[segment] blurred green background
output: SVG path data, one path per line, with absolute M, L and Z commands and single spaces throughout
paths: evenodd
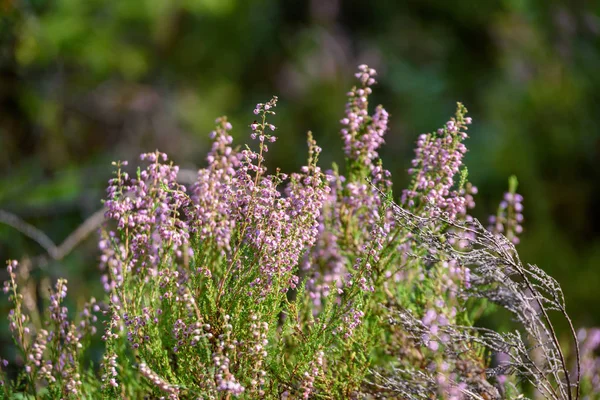
M 0 0 L 0 209 L 14 213 L 59 243 L 100 207 L 113 159 L 136 160 L 138 153 L 160 149 L 184 168 L 201 167 L 209 145 L 208 134 L 216 117 L 227 113 L 234 126 L 233 134 L 238 144 L 247 142 L 254 104 L 279 95 L 278 115 L 274 119 L 280 139 L 268 154 L 270 164 L 289 172 L 301 166 L 306 159 L 305 133 L 311 129 L 323 149 L 322 166 L 343 160 L 338 130 L 356 65 L 365 62 L 380 72 L 373 100 L 384 105 L 391 114 L 391 129 L 381 154 L 385 166 L 393 172 L 397 196 L 408 181 L 407 170 L 418 134 L 439 128 L 454 112 L 456 100 L 464 102 L 473 118 L 467 160 L 471 181 L 480 188 L 474 215 L 484 220 L 494 211 L 512 173 L 518 176 L 525 201 L 525 228 L 520 249 L 523 261 L 536 263 L 558 279 L 564 287 L 568 307 L 578 326 L 600 325 L 600 79 L 600 1 L 504 0 L 471 1 L 423 0 L 397 1 L 277 0 Z M 67 276 L 75 295 L 101 294 L 94 234 L 60 262 L 50 261 L 38 275 Z M 0 258 L 43 255 L 43 248 L 10 227 L 0 224 Z

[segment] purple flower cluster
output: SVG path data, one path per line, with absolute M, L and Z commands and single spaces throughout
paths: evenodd
M 423 212 L 436 214 L 440 212 L 447 212 L 451 219 L 466 215 L 467 209 L 474 205 L 472 198 L 467 197 L 469 193 L 453 188 L 455 184 L 455 177 L 461 170 L 463 157 L 467 150 L 466 146 L 462 143 L 467 137 L 467 125 L 471 124 L 471 118 L 465 117 L 466 109 L 459 103 L 457 114 L 441 128 L 436 133 L 420 134 L 415 151 L 416 156 L 412 162 L 412 167 L 408 171 L 413 177 L 410 189 L 404 189 L 401 202 L 410 208 L 416 207 Z
M 117 358 L 116 354 L 107 352 L 103 358 L 103 368 L 105 372 L 102 374 L 101 379 L 103 387 L 105 388 L 109 386 L 113 388 L 118 388 L 119 386 L 117 379 L 118 373 L 117 369 L 118 367 Z
M 369 115 L 368 104 L 368 98 L 372 91 L 371 86 L 375 84 L 376 71 L 363 64 L 358 67 L 359 71 L 355 75 L 360 80 L 361 87 L 354 87 L 348 94 L 348 101 L 346 105 L 345 117 L 340 121 L 343 126 L 341 133 L 344 145 L 344 151 L 347 157 L 361 166 L 367 167 L 376 182 L 384 182 L 390 187 L 389 173 L 374 162 L 378 157 L 378 149 L 384 142 L 384 136 L 388 129 L 388 113 L 381 105 L 377 106 L 373 115 Z
M 5 373 L 5 371 L 4 371 L 9 365 L 9 361 L 5 359 L 0 358 L 0 388 L 4 386 L 6 383 L 4 379 Z
M 522 222 L 524 221 L 523 210 L 523 195 L 509 191 L 504 194 L 504 199 L 500 202 L 497 214 L 489 217 L 490 227 L 487 229 L 496 234 L 502 234 L 514 244 L 519 244 L 520 240 L 519 236 L 523 231 Z
M 194 205 L 191 209 L 190 222 L 193 231 L 198 233 L 200 240 L 204 241 L 212 239 L 218 248 L 225 252 L 230 250 L 231 235 L 235 227 L 236 220 L 231 216 L 233 207 L 235 203 L 235 194 L 233 190 L 237 181 L 236 172 L 240 166 L 240 154 L 231 147 L 233 139 L 228 133 L 233 127 L 224 116 L 216 120 L 218 126 L 210 135 L 213 140 L 212 148 L 207 157 L 208 167 L 199 170 L 197 180 L 192 189 L 192 198 Z
M 311 395 L 314 391 L 314 384 L 316 379 L 322 374 L 324 366 L 324 352 L 320 350 L 316 353 L 316 358 L 310 362 L 309 366 L 309 370 L 304 373 L 303 376 L 304 380 L 303 380 L 301 385 L 302 399 L 307 400 L 311 397 Z
M 225 323 L 223 327 L 224 332 L 216 339 L 218 339 L 216 348 L 212 356 L 215 371 L 214 380 L 216 384 L 216 389 L 221 392 L 231 393 L 236 396 L 241 394 L 245 391 L 245 387 L 241 384 L 239 382 L 230 370 L 232 359 L 231 353 L 237 348 L 232 342 L 231 336 L 233 327 L 230 323 L 230 315 L 224 315 Z
M 30 372 L 35 368 L 40 368 L 40 375 L 49 382 L 55 382 L 56 378 L 52 374 L 52 363 L 44 360 L 44 354 L 47 348 L 49 333 L 46 329 L 41 329 L 38 334 L 32 346 L 32 351 L 28 358 L 27 363 L 25 368 Z
M 342 319 L 342 324 L 335 329 L 331 332 L 335 335 L 341 334 L 346 340 L 351 337 L 354 331 L 362 322 L 363 318 L 365 315 L 363 311 L 359 309 L 351 307 L 349 311 L 343 314 Z
M 431 308 L 427 310 L 421 321 L 428 330 L 428 332 L 422 335 L 421 340 L 430 350 L 434 352 L 438 351 L 440 343 L 447 343 L 449 339 L 447 335 L 440 332 L 439 333 L 440 327 L 448 325 L 449 321 L 448 317 L 441 311 L 445 309 L 443 302 L 438 301 L 435 308 Z M 453 319 L 456 315 L 456 311 L 454 308 L 449 317 Z
M 289 178 L 284 174 L 264 176 L 263 153 L 266 147 L 264 139 L 272 140 L 273 136 L 266 134 L 264 128 L 271 125 L 265 122 L 267 113 L 273 113 L 272 109 L 277 103 L 273 100 L 265 105 L 258 105 L 256 110 L 263 115 L 263 123 L 253 129 L 260 142 L 260 152 L 256 153 L 250 150 L 241 151 L 241 165 L 237 175 L 236 197 L 237 201 L 236 213 L 244 230 L 244 239 L 258 251 L 259 276 L 251 283 L 251 287 L 260 287 L 263 294 L 270 289 L 275 278 L 288 277 L 280 291 L 286 292 L 289 287 L 296 287 L 298 277 L 291 273 L 306 248 L 310 248 L 316 240 L 319 216 L 329 188 L 324 183 L 324 178 L 320 168 L 316 165 L 320 149 L 310 135 L 308 140 L 309 152 L 308 165 L 301 168 L 301 173 L 291 173 L 283 197 L 276 187 L 283 180 Z
M 307 253 L 303 260 L 302 269 L 310 274 L 307 280 L 308 293 L 314 305 L 313 313 L 317 312 L 322 306 L 323 299 L 328 296 L 332 287 L 341 292 L 346 272 L 346 260 L 341 251 L 339 242 L 342 229 L 340 215 L 340 208 L 338 204 L 338 197 L 342 191 L 341 186 L 345 178 L 328 171 L 327 176 L 331 189 L 324 202 L 318 225 L 317 239 L 310 253 Z
M 117 177 L 112 179 L 107 190 L 108 198 L 105 204 L 107 209 L 106 218 L 116 220 L 119 229 L 127 239 L 127 244 L 124 249 L 125 254 L 119 255 L 120 262 L 125 270 L 113 275 L 117 276 L 135 269 L 145 268 L 156 269 L 157 265 L 173 250 L 178 251 L 177 255 L 181 255 L 182 248 L 189 244 L 189 228 L 181 210 L 190 206 L 190 200 L 183 185 L 177 183 L 178 167 L 167 163 L 167 154 L 157 152 L 142 154 L 139 159 L 150 163 L 146 169 L 140 172 L 136 178 L 130 178 L 126 172 L 122 172 L 120 166 L 125 163 L 118 164 Z
M 263 388 L 266 383 L 265 378 L 267 374 L 266 367 L 267 347 L 269 343 L 267 337 L 269 330 L 269 324 L 266 322 L 259 322 L 257 314 L 253 314 L 249 317 L 252 322 L 250 326 L 251 339 L 247 340 L 245 352 L 252 361 L 252 370 L 249 375 L 250 380 L 250 384 L 247 389 L 249 394 L 262 397 L 266 395 Z
M 388 234 L 392 229 L 393 221 L 389 215 L 383 215 L 381 192 L 391 191 L 390 173 L 382 167 L 377 151 L 384 142 L 383 138 L 388 129 L 388 113 L 380 106 L 376 107 L 375 111 L 371 117 L 368 108 L 368 98 L 372 91 L 371 87 L 375 82 L 376 71 L 362 64 L 356 74 L 361 87 L 354 87 L 348 94 L 345 116 L 341 121 L 342 126 L 341 134 L 347 159 L 348 179 L 335 171 L 328 172 L 327 177 L 331 190 L 323 205 L 323 212 L 320 217 L 316 244 L 304 261 L 303 269 L 309 272 L 307 288 L 315 306 L 313 312 L 318 313 L 323 300 L 333 288 L 340 294 L 353 275 L 351 271 L 362 265 L 355 263 L 356 254 L 364 254 L 367 248 L 374 249 L 366 244 L 375 238 L 369 234 L 380 224 Z M 366 283 L 368 276 L 362 276 L 360 284 L 368 291 L 371 285 Z M 362 231 L 361 235 L 354 235 L 352 240 L 348 240 L 348 235 L 355 230 Z

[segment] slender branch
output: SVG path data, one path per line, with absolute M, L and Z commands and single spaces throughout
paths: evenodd
M 89 217 L 58 246 L 43 232 L 32 225 L 26 222 L 14 214 L 0 209 L 0 222 L 10 226 L 14 228 L 37 243 L 44 248 L 51 259 L 59 261 L 69 254 L 73 249 L 101 225 L 104 220 L 105 209 L 102 209 L 97 211 Z
M 46 250 L 46 251 L 51 258 L 56 259 L 57 247 L 54 243 L 45 233 L 11 213 L 0 209 L 0 222 L 10 226 L 17 230 L 37 243 Z

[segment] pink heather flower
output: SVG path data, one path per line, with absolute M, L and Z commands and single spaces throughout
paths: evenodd
M 339 122 L 344 126 L 341 131 L 341 135 L 344 142 L 344 151 L 348 159 L 352 160 L 368 168 L 372 171 L 376 167 L 373 163 L 378 157 L 378 149 L 384 142 L 383 137 L 388 129 L 388 113 L 381 105 L 377 106 L 373 115 L 369 115 L 368 106 L 368 97 L 372 92 L 371 86 L 376 82 L 372 77 L 376 75 L 376 71 L 365 65 L 361 65 L 356 76 L 360 81 L 361 87 L 354 87 L 348 94 L 348 102 L 346 105 L 345 117 Z
M 418 139 L 414 158 L 409 172 L 413 177 L 410 189 L 404 189 L 402 197 L 402 204 L 411 208 L 418 207 L 421 213 L 432 213 L 436 215 L 440 212 L 447 212 L 450 219 L 466 215 L 467 209 L 475 205 L 470 194 L 463 190 L 454 189 L 455 183 L 455 177 L 461 170 L 463 157 L 467 150 L 463 142 L 467 137 L 467 124 L 464 116 L 466 109 L 459 102 L 456 117 L 447 122 L 443 128 L 434 133 L 420 135 Z
M 430 326 L 433 322 L 436 319 L 437 315 L 436 311 L 432 309 L 429 309 L 426 313 L 422 320 L 423 324 L 427 326 Z
M 307 283 L 307 289 L 315 307 L 313 312 L 318 313 L 323 298 L 328 296 L 331 290 L 340 291 L 348 283 L 349 270 L 359 268 L 363 264 L 348 259 L 343 253 L 362 254 L 367 248 L 366 244 L 372 239 L 371 232 L 383 221 L 380 214 L 383 210 L 381 195 L 377 188 L 384 192 L 391 191 L 391 174 L 383 168 L 377 151 L 384 142 L 383 138 L 388 128 L 388 114 L 382 106 L 377 106 L 372 116 L 368 113 L 368 98 L 372 91 L 371 87 L 375 82 L 373 77 L 377 72 L 365 65 L 361 65 L 356 75 L 361 85 L 352 89 L 348 94 L 345 116 L 340 121 L 343 126 L 341 133 L 350 174 L 348 179 L 336 173 L 327 173 L 331 191 L 325 200 L 322 214 L 319 220 L 318 238 L 315 246 L 303 261 L 303 270 L 310 271 Z M 391 231 L 395 222 L 387 210 L 383 220 L 384 231 L 378 234 L 377 248 L 373 247 L 369 255 L 372 259 L 383 247 L 384 236 Z M 364 234 L 356 238 L 354 248 L 341 248 L 338 242 L 344 238 L 348 229 L 358 224 Z M 364 290 L 371 291 L 370 276 L 364 276 L 357 282 Z M 351 226 L 344 227 L 339 221 L 349 221 Z
M 108 198 L 105 204 L 107 209 L 106 217 L 116 221 L 119 229 L 128 233 L 129 237 L 129 248 L 124 250 L 132 256 L 122 268 L 130 269 L 137 268 L 155 268 L 159 260 L 170 250 L 177 250 L 188 244 L 189 238 L 189 226 L 179 211 L 190 206 L 190 200 L 186 193 L 186 188 L 177 183 L 177 175 L 179 168 L 170 164 L 162 164 L 168 160 L 166 154 L 157 151 L 153 153 L 142 154 L 139 159 L 149 161 L 150 165 L 135 178 L 130 178 L 127 173 L 121 171 L 120 165 L 116 173 L 118 178 L 111 179 L 108 191 Z M 139 259 L 152 260 L 149 266 L 146 261 L 138 265 Z M 109 254 L 106 259 L 111 259 Z
M 332 332 L 335 334 L 342 333 L 344 338 L 346 339 L 350 338 L 353 334 L 355 329 L 361 324 L 364 316 L 365 315 L 363 311 L 355 309 L 356 308 L 352 307 L 343 315 L 342 319 L 343 325 L 339 326 L 336 331 Z
M 302 173 L 291 174 L 289 183 L 284 191 L 284 198 L 276 188 L 276 177 L 270 176 L 259 179 L 257 187 L 253 177 L 241 169 L 238 178 L 242 184 L 238 194 L 238 207 L 241 211 L 240 215 L 248 219 L 248 225 L 254 228 L 247 231 L 245 239 L 256 249 L 261 249 L 258 264 L 262 272 L 261 277 L 252 282 L 251 286 L 261 286 L 263 290 L 267 290 L 275 277 L 288 276 L 289 282 L 281 289 L 286 291 L 288 287 L 295 287 L 298 278 L 291 274 L 305 248 L 310 248 L 316 240 L 318 229 L 318 220 L 325 197 L 330 189 L 324 183 L 324 179 L 319 167 L 315 166 L 317 150 L 315 142 L 309 136 L 309 165 L 302 168 Z M 252 164 L 253 154 L 246 151 L 243 162 L 248 170 L 259 167 Z
M 314 391 L 314 384 L 317 378 L 322 374 L 324 365 L 324 351 L 318 351 L 314 360 L 311 361 L 309 365 L 309 370 L 303 374 L 303 380 L 301 384 L 302 399 L 309 399 Z
M 439 344 L 438 342 L 434 340 L 430 340 L 428 343 L 427 347 L 431 350 L 435 352 L 436 351 L 439 349 Z
M 218 248 L 224 251 L 229 250 L 230 246 L 231 235 L 236 225 L 236 221 L 232 216 L 232 209 L 236 202 L 235 186 L 237 181 L 238 170 L 241 165 L 240 154 L 231 147 L 232 139 L 228 132 L 232 127 L 225 117 L 217 119 L 217 128 L 211 135 L 213 139 L 213 146 L 207 157 L 209 163 L 208 167 L 198 171 L 197 181 L 191 188 L 193 207 L 189 209 L 190 226 L 193 232 L 198 233 L 201 240 L 206 240 L 210 238 L 214 241 Z
M 523 212 L 523 196 L 515 192 L 516 190 L 517 182 L 515 177 L 511 177 L 509 181 L 510 191 L 505 193 L 503 199 L 500 203 L 496 215 L 489 216 L 489 223 L 488 230 L 496 234 L 502 234 L 515 245 L 519 244 L 520 240 L 519 236 L 523 231 L 522 222 L 524 221 Z

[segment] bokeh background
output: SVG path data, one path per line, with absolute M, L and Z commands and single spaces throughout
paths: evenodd
M 381 154 L 385 166 L 392 171 L 397 196 L 408 181 L 407 170 L 418 134 L 439 128 L 454 112 L 456 101 L 464 102 L 473 118 L 466 161 L 470 180 L 480 188 L 474 215 L 483 220 L 496 209 L 512 173 L 518 177 L 525 200 L 525 229 L 519 249 L 523 260 L 538 264 L 561 282 L 577 326 L 600 325 L 600 1 L 509 0 L 410 0 L 406 1 L 324 0 L 53 0 L 0 0 L 0 207 L 45 232 L 56 244 L 62 241 L 100 207 L 113 159 L 136 161 L 138 153 L 160 149 L 185 169 L 203 166 L 215 117 L 227 114 L 234 125 L 233 135 L 239 145 L 248 141 L 253 105 L 279 95 L 278 114 L 274 120 L 280 140 L 269 151 L 269 165 L 290 172 L 302 165 L 306 157 L 305 134 L 310 129 L 323 149 L 322 166 L 343 162 L 338 122 L 343 115 L 346 91 L 353 85 L 355 66 L 365 62 L 380 72 L 373 102 L 383 104 L 391 115 L 391 127 Z M 48 259 L 32 271 L 33 277 L 68 277 L 71 296 L 101 295 L 95 239 L 93 234 L 59 262 Z M 11 227 L 0 223 L 0 258 L 31 258 L 44 254 L 43 248 Z

